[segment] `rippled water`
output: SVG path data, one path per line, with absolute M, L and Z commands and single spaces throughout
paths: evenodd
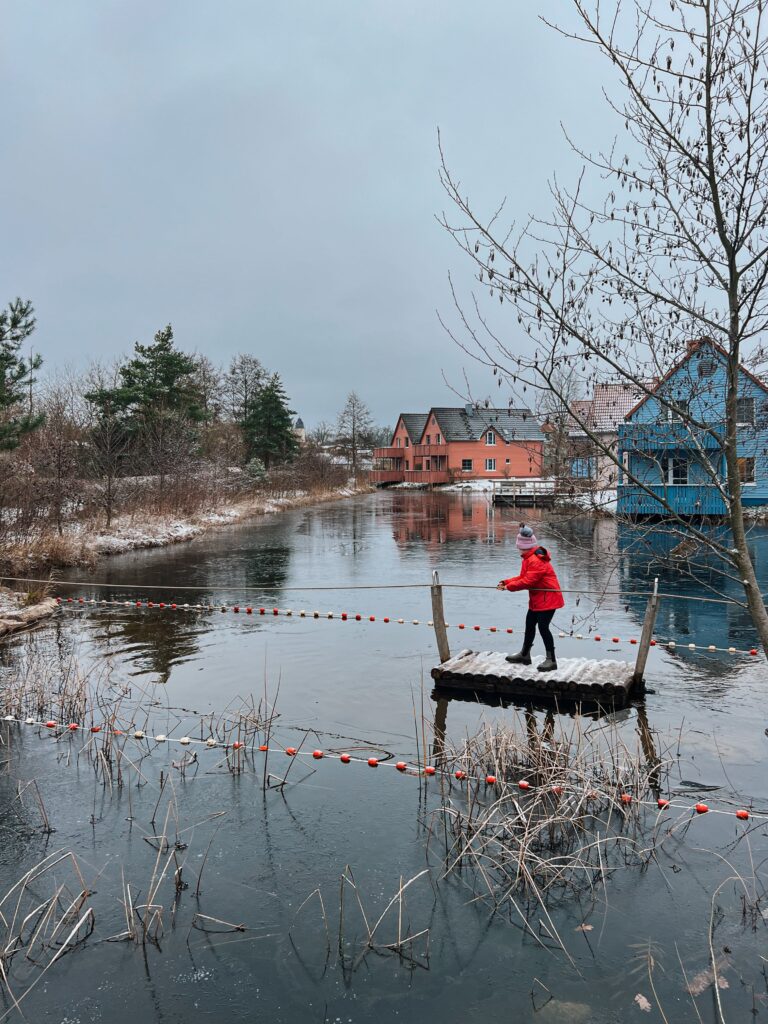
M 680 829 L 645 871 L 616 871 L 594 901 L 561 901 L 551 913 L 571 959 L 558 950 L 537 916 L 532 930 L 474 900 L 469 879 L 440 880 L 440 850 L 426 857 L 428 812 L 437 797 L 407 777 L 327 760 L 293 769 L 294 783 L 264 795 L 259 776 L 226 772 L 218 752 L 200 753 L 200 763 L 182 774 L 179 748 L 158 748 L 137 767 L 142 783 L 104 794 L 76 743 L 2 725 L 8 743 L 0 784 L 5 830 L 0 862 L 2 891 L 49 850 L 73 850 L 88 867 L 98 906 L 97 935 L 42 976 L 30 964 L 25 985 L 38 983 L 24 1004 L 30 1019 L 59 1021 L 233 1019 L 358 1022 L 443 1020 L 618 1021 L 648 1018 L 633 999 L 640 993 L 657 1007 L 647 972 L 650 948 L 656 994 L 670 1022 L 697 1019 L 684 985 L 708 966 L 711 893 L 732 873 L 722 856 L 745 874 L 767 852 L 763 823 L 732 848 L 737 823 L 730 816 L 709 814 Z M 415 721 L 439 713 L 451 737 L 518 712 L 458 701 L 434 703 L 429 673 L 436 659 L 428 588 L 379 589 L 428 582 L 435 568 L 445 583 L 478 586 L 445 590 L 451 645 L 506 650 L 517 646 L 525 608 L 525 597 L 482 588 L 515 571 L 520 559 L 513 547 L 520 513 L 493 510 L 482 496 L 389 493 L 285 513 L 174 548 L 110 559 L 95 574 L 113 589 L 72 591 L 89 596 L 265 606 L 336 613 L 334 619 L 131 608 L 65 611 L 56 622 L 14 645 L 6 660 L 40 649 L 130 683 L 130 700 L 155 699 L 154 725 L 178 736 L 206 712 L 222 712 L 248 694 L 277 696 L 281 740 L 288 743 L 311 729 L 307 743 L 337 750 L 357 746 L 412 758 L 422 737 Z M 675 780 L 720 787 L 711 801 L 768 804 L 765 781 L 765 663 L 761 658 L 679 649 L 651 651 L 644 711 L 660 748 L 681 756 Z M 634 659 L 648 589 L 665 539 L 653 535 L 638 546 L 611 521 L 530 515 L 540 540 L 551 548 L 562 585 L 571 594 L 555 625 L 568 636 L 558 640 L 559 655 Z M 164 933 L 158 948 L 100 941 L 124 930 L 122 879 L 146 892 L 158 854 L 149 841 L 162 772 L 174 788 L 185 881 L 172 922 L 172 871 L 163 883 Z M 718 895 L 716 942 L 729 988 L 720 992 L 730 1019 L 744 1019 L 753 1007 L 766 1014 L 760 956 L 765 950 L 765 921 L 757 906 L 756 931 L 742 923 L 739 884 L 728 883 Z M 755 641 L 747 617 L 733 606 L 685 600 L 709 591 L 665 570 L 659 588 L 679 596 L 662 600 L 657 633 L 680 643 L 749 649 Z M 349 864 L 369 919 L 382 912 L 401 881 L 431 867 L 408 891 L 407 912 L 412 933 L 429 928 L 429 948 L 417 947 L 412 963 L 378 952 L 359 960 L 365 925 L 347 908 L 342 966 L 338 948 L 339 877 Z M 34 799 L 15 800 L 17 781 L 37 778 L 55 833 L 42 837 Z M 246 931 L 213 933 L 192 926 L 195 912 L 248 926 Z M 768 534 L 756 530 L 752 540 L 768 590 Z M 711 986 L 697 1000 L 703 1020 L 715 1020 Z M 637 711 L 614 716 L 633 743 Z M 499 633 L 456 631 L 459 623 L 498 627 Z M 318 888 L 324 899 L 327 931 L 316 895 L 300 906 Z M 205 864 L 199 900 L 193 895 L 201 863 Z

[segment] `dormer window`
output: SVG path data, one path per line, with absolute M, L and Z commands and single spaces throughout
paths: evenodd
M 486 434 L 486 445 L 491 446 L 496 446 L 496 433 L 492 430 L 488 430 Z

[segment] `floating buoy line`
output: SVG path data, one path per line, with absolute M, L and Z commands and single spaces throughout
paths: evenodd
M 19 718 L 9 713 L 0 719 L 8 725 L 27 726 L 60 738 L 81 734 L 93 736 L 101 734 L 148 744 L 177 744 L 183 747 L 198 746 L 210 751 L 217 750 L 240 757 L 249 754 L 278 754 L 292 759 L 303 758 L 315 763 L 325 760 L 336 760 L 345 765 L 367 766 L 372 769 L 388 767 L 405 776 L 422 779 L 436 778 L 463 783 L 476 783 L 489 789 L 515 789 L 521 795 L 544 792 L 556 799 L 576 792 L 569 787 L 559 784 L 538 785 L 524 778 L 515 781 L 500 779 L 495 774 L 473 775 L 459 768 L 451 770 L 408 760 L 394 760 L 394 754 L 383 758 L 357 756 L 351 753 L 315 749 L 309 752 L 293 746 L 273 746 L 268 743 L 254 744 L 237 740 L 224 742 L 212 737 L 198 739 L 187 735 L 175 737 L 164 734 L 151 734 L 144 730 L 131 727 L 124 729 L 114 728 L 114 723 L 85 725 L 77 722 L 59 722 L 53 719 Z M 660 797 L 655 801 L 642 800 L 625 790 L 618 793 L 619 803 L 628 810 L 633 806 L 649 809 L 655 807 L 661 813 L 677 809 L 698 816 L 710 813 L 734 817 L 741 821 L 768 821 L 768 813 L 755 812 L 745 807 L 730 810 L 714 807 L 700 801 L 692 805 L 669 798 Z M 613 799 L 613 795 L 590 787 L 580 795 L 588 800 Z
M 283 608 L 234 604 L 184 603 L 143 600 L 114 600 L 79 597 L 57 597 L 55 599 L 59 606 L 67 610 L 76 610 L 83 607 L 110 607 L 130 609 L 156 609 L 162 611 L 224 613 L 320 620 L 334 620 L 434 627 L 433 621 L 398 617 L 367 615 L 356 613 Z M 703 644 L 685 641 L 652 639 L 649 645 L 670 651 L 685 650 L 704 652 L 721 652 L 733 655 L 739 654 L 755 657 L 760 653 L 756 647 L 746 649 Z M 639 644 L 639 638 L 623 638 L 596 633 L 588 634 L 561 631 L 557 635 L 562 639 L 583 640 L 616 645 L 624 643 L 634 646 Z M 446 628 L 493 634 L 514 634 L 514 628 L 462 623 L 454 624 L 445 623 Z

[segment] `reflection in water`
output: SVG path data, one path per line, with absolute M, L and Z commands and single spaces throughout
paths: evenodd
M 203 861 L 210 831 L 215 837 L 205 870 L 203 911 L 223 921 L 247 920 L 248 934 L 217 936 L 171 927 L 161 951 L 131 956 L 123 944 L 103 942 L 99 969 L 112 987 L 110 1020 L 188 1020 L 191 1012 L 219 1020 L 224 1004 L 245 1020 L 258 1002 L 261 1016 L 277 1022 L 311 1017 L 368 1022 L 471 1018 L 505 1020 L 512 1004 L 526 1020 L 624 1020 L 634 1011 L 626 971 L 640 943 L 659 940 L 673 966 L 681 959 L 693 975 L 708 963 L 709 896 L 723 880 L 722 860 L 706 862 L 698 852 L 669 889 L 665 867 L 652 858 L 643 874 L 605 879 L 611 905 L 602 919 L 599 957 L 585 943 L 585 907 L 567 898 L 553 922 L 577 960 L 578 977 L 531 935 L 488 916 L 462 887 L 445 886 L 408 889 L 407 912 L 434 929 L 430 970 L 413 974 L 372 956 L 351 981 L 325 961 L 328 934 L 310 894 L 322 892 L 330 919 L 337 916 L 340 873 L 351 864 L 366 907 L 371 893 L 389 896 L 399 881 L 424 869 L 422 792 L 395 773 L 345 767 L 328 757 L 304 780 L 296 763 L 290 788 L 255 799 L 251 776 L 230 776 L 222 750 L 206 752 L 199 783 L 176 787 L 190 866 Z M 39 644 L 86 659 L 112 652 L 117 680 L 124 665 L 170 683 L 158 696 L 168 731 L 182 736 L 178 707 L 219 714 L 245 692 L 278 691 L 278 741 L 300 738 L 327 749 L 360 739 L 414 760 L 414 694 L 436 658 L 431 630 L 407 622 L 428 618 L 430 569 L 471 588 L 445 591 L 448 620 L 519 626 L 526 600 L 485 590 L 519 561 L 514 546 L 520 512 L 490 509 L 484 496 L 375 493 L 343 504 L 296 510 L 169 549 L 117 558 L 100 565 L 98 575 L 126 587 L 103 596 L 126 597 L 154 583 L 158 601 L 191 600 L 173 586 L 202 586 L 205 599 L 242 600 L 244 583 L 265 588 L 251 603 L 352 609 L 352 594 L 306 595 L 304 585 L 407 584 L 407 589 L 354 593 L 355 610 L 376 615 L 377 621 L 348 622 L 129 609 L 67 613 L 14 645 Z M 635 746 L 635 729 L 650 770 L 657 766 L 656 729 L 663 752 L 678 750 L 692 778 L 724 785 L 759 806 L 765 801 L 763 661 L 654 650 L 647 697 L 619 716 L 597 709 L 580 711 Z M 137 836 L 151 834 L 158 790 L 143 783 L 129 803 L 103 795 L 91 771 L 62 770 L 62 754 L 82 739 L 14 730 L 3 757 L 18 759 L 11 786 L 0 777 L 0 803 L 15 801 L 18 780 L 38 779 L 46 805 L 56 814 L 57 848 L 86 849 L 88 864 L 114 866 L 99 884 L 117 920 L 100 924 L 104 938 L 123 929 L 120 895 L 127 880 L 142 890 L 154 869 L 158 852 Z M 627 548 L 613 521 L 524 513 L 552 550 L 565 587 L 610 591 L 600 608 L 601 633 L 637 636 L 646 600 L 633 596 L 659 574 L 665 591 L 680 586 L 679 574 L 658 572 L 649 553 Z M 435 689 L 433 756 L 438 762 L 486 723 L 501 724 L 513 699 L 450 695 Z M 64 956 L 50 985 L 36 987 L 28 1019 L 91 1019 L 95 959 Z M 658 629 L 720 640 L 747 630 L 736 609 L 664 599 Z M 518 720 L 523 741 L 539 747 L 553 735 L 598 732 L 594 720 L 579 727 L 526 700 Z M 15 826 L 2 847 L 3 892 L 42 856 L 39 836 L 30 843 Z M 734 823 L 715 813 L 700 820 L 696 846 L 731 843 Z M 636 652 L 626 644 L 619 653 L 566 636 L 562 657 L 631 657 Z M 527 1011 L 532 977 L 541 977 L 556 993 L 551 1012 Z M 680 999 L 680 971 L 656 974 L 660 1003 L 674 1007 Z M 160 746 L 151 750 L 152 781 L 159 766 L 176 778 L 177 748 Z M 207 983 L 179 983 L 192 949 Z M 735 927 L 722 940 L 752 942 L 755 932 L 740 928 L 741 906 L 735 905 Z M 516 637 L 484 632 L 477 639 L 500 652 Z M 305 978 L 293 953 L 292 942 L 305 951 L 316 975 Z M 685 828 L 677 830 L 672 856 L 686 866 Z M 756 533 L 757 553 L 765 561 L 765 537 Z M 472 642 L 452 629 L 450 643 Z M 742 963 L 760 963 L 751 946 Z M 225 828 L 211 817 L 226 808 Z M 439 800 L 440 786 L 429 785 L 430 800 Z M 152 966 L 152 982 L 141 975 L 144 963 Z M 263 923 L 269 942 L 255 941 Z M 748 986 L 731 985 L 730 1000 Z M 179 914 L 189 908 L 177 893 Z
M 680 542 L 679 534 L 659 526 L 647 533 L 621 523 L 618 528 L 618 545 L 621 556 L 621 582 L 628 606 L 640 619 L 644 613 L 647 597 L 637 596 L 636 592 L 649 590 L 657 576 L 661 593 L 681 595 L 673 598 L 665 597 L 660 602 L 655 631 L 659 637 L 721 647 L 751 648 L 755 641 L 754 627 L 746 609 L 734 603 L 696 600 L 705 597 L 742 600 L 742 589 L 736 580 L 723 574 L 721 561 L 714 554 L 700 550 L 686 560 L 676 560 L 669 555 Z M 759 577 L 764 579 L 768 565 L 768 534 L 762 531 L 752 534 L 751 547 Z M 726 674 L 732 671 L 733 664 L 723 663 Z M 685 656 L 685 651 L 679 651 L 677 656 Z
M 291 555 L 291 548 L 285 544 L 273 545 L 254 546 L 245 553 L 243 570 L 244 585 L 248 587 L 258 585 L 277 588 L 286 583 Z
M 151 612 L 147 613 L 132 612 L 121 618 L 109 613 L 102 617 L 101 627 L 95 638 L 105 658 L 119 653 L 132 667 L 129 674 L 134 675 L 152 673 L 157 677 L 154 681 L 165 684 L 169 681 L 173 668 L 193 658 L 198 653 L 200 637 L 210 628 L 196 616 L 192 619 L 188 614 L 171 616 Z
M 455 691 L 442 691 L 436 686 L 430 695 L 435 704 L 433 731 L 432 763 L 438 766 L 445 763 L 448 707 L 452 700 L 468 701 L 493 707 L 506 707 L 515 706 L 523 709 L 529 748 L 533 759 L 542 745 L 551 743 L 555 733 L 556 717 L 566 716 L 598 721 L 602 719 L 616 720 L 616 713 L 610 708 L 578 701 L 568 709 L 557 709 L 542 703 L 535 704 L 527 699 L 469 692 L 465 695 L 457 695 Z M 637 721 L 636 727 L 645 759 L 650 789 L 658 795 L 659 780 L 662 763 L 657 751 L 653 733 L 649 723 L 645 701 L 639 699 L 633 702 Z M 540 728 L 537 713 L 542 713 L 542 723 Z
M 471 494 L 447 495 L 432 492 L 414 494 L 406 492 L 393 493 L 392 508 L 393 514 L 392 527 L 394 539 L 400 546 L 420 541 L 426 547 L 431 548 L 457 541 L 493 544 L 514 542 L 517 524 L 512 522 L 508 517 L 502 518 L 491 502 L 490 495 L 481 497 Z

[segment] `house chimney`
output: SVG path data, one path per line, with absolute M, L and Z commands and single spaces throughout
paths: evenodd
M 476 412 L 475 407 L 471 404 L 465 404 L 464 411 L 467 416 L 472 416 Z

